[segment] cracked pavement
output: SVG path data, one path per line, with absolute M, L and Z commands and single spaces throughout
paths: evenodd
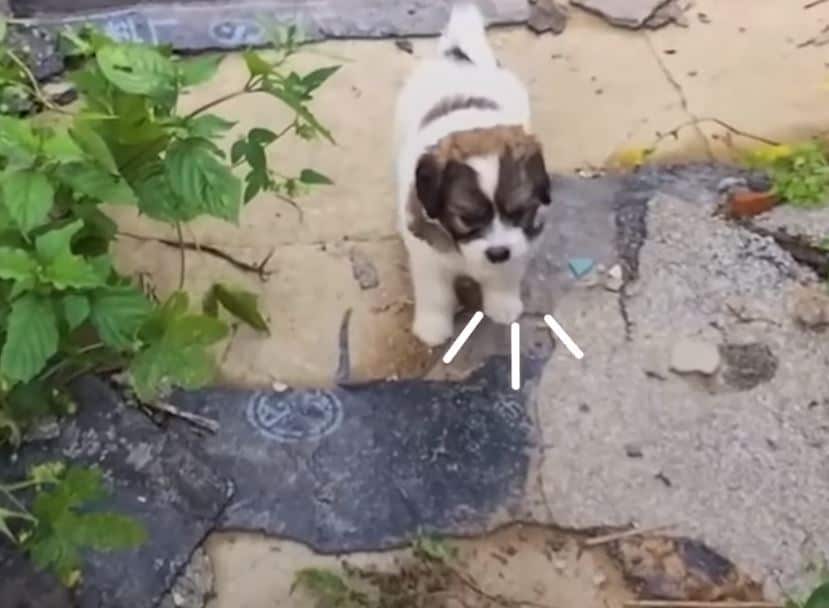
M 792 288 L 811 276 L 773 243 L 712 217 L 720 173 L 687 175 L 645 171 L 642 188 L 629 190 L 612 179 L 559 181 L 562 204 L 550 256 L 537 267 L 544 289 L 531 290 L 528 309 L 537 315 L 553 310 L 587 354 L 580 364 L 558 348 L 538 385 L 535 417 L 540 431 L 538 461 L 527 482 L 527 512 L 538 521 L 576 527 L 677 524 L 679 532 L 701 539 L 764 583 L 771 596 L 805 583 L 801 576 L 811 562 L 829 552 L 829 528 L 822 518 L 829 493 L 825 450 L 827 339 L 794 326 L 788 309 Z M 335 41 L 298 60 L 301 68 L 344 62 L 344 67 L 319 94 L 315 109 L 340 142 L 336 148 L 298 142 L 273 149 L 271 162 L 289 174 L 310 166 L 330 175 L 337 185 L 319 189 L 301 201 L 303 215 L 267 196 L 247 207 L 239 228 L 208 221 L 194 223 L 186 238 L 254 266 L 271 254 L 267 282 L 216 257 L 187 251 L 187 287 L 196 297 L 218 279 L 259 293 L 273 328 L 269 338 L 240 327 L 223 351 L 223 383 L 249 387 L 333 385 L 339 356 L 337 334 L 344 311 L 352 308 L 351 343 L 354 380 L 439 375 L 434 356 L 409 335 L 411 304 L 404 252 L 395 235 L 388 132 L 379 119 L 391 116 L 396 91 L 413 62 L 432 52 L 433 40 L 413 40 L 411 55 L 388 41 Z M 626 149 L 659 144 L 656 159 L 734 159 L 733 145 L 755 143 L 707 119 L 715 118 L 744 132 L 781 140 L 800 139 L 829 125 L 823 49 L 798 45 L 819 31 L 818 20 L 829 18 L 829 5 L 805 12 L 775 0 L 697 1 L 688 26 L 651 31 L 615 30 L 596 17 L 573 10 L 564 35 L 538 37 L 520 28 L 493 31 L 491 39 L 503 61 L 528 82 L 538 132 L 551 168 L 559 174 L 606 165 Z M 176 237 L 157 225 L 117 209 L 120 226 L 141 238 L 119 244 L 120 269 L 147 277 L 161 295 L 177 286 L 177 252 L 153 239 Z M 666 368 L 677 339 L 694 338 L 717 345 L 722 365 L 715 378 L 680 377 Z M 632 280 L 621 293 L 576 286 L 566 267 L 568 256 L 588 256 L 608 266 L 619 262 Z M 221 115 L 240 121 L 235 133 L 260 125 L 280 126 L 289 116 L 267 100 L 244 97 L 222 107 Z M 186 100 L 193 108 L 244 84 L 243 60 L 234 54 L 225 61 L 218 79 Z M 791 213 L 757 221 L 764 226 L 787 225 L 821 238 L 826 212 Z M 476 356 L 458 361 L 455 372 L 467 371 L 482 355 L 504 347 L 491 333 L 477 337 Z M 360 283 L 354 260 L 373 266 L 376 280 Z M 642 211 L 658 190 L 646 222 Z

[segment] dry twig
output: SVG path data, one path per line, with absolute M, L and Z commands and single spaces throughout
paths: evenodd
M 221 259 L 242 271 L 256 274 L 261 281 L 265 282 L 274 272 L 266 269 L 275 252 L 272 250 L 259 262 L 253 264 L 239 260 L 235 258 L 226 252 L 216 247 L 191 242 L 174 240 L 154 237 L 148 237 L 126 232 L 119 232 L 118 235 L 141 241 L 150 242 L 156 242 L 166 246 L 182 250 L 190 250 L 200 252 Z
M 784 608 L 784 605 L 779 603 L 758 601 L 682 601 L 660 600 L 635 600 L 625 602 L 625 608 Z
M 583 542 L 584 546 L 590 547 L 594 547 L 610 543 L 615 541 L 633 537 L 655 534 L 659 532 L 663 532 L 676 527 L 676 524 L 672 524 L 646 528 L 636 528 L 600 536 L 594 537 Z
M 150 409 L 158 411 L 183 420 L 197 427 L 214 434 L 219 430 L 220 426 L 216 420 L 182 410 L 174 405 L 161 401 L 154 402 L 142 402 L 142 405 Z

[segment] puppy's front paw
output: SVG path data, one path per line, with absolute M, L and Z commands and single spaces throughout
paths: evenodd
M 519 297 L 511 293 L 494 292 L 496 293 L 489 293 L 484 295 L 484 313 L 491 319 L 497 323 L 506 324 L 511 323 L 519 318 L 523 311 L 523 303 Z
M 413 332 L 416 337 L 428 346 L 433 347 L 439 346 L 448 340 L 453 334 L 454 329 L 452 316 L 439 313 L 421 313 L 416 316 L 413 326 Z

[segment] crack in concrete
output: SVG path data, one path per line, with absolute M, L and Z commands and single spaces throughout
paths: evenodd
M 670 86 L 675 90 L 679 98 L 682 109 L 692 121 L 692 126 L 697 135 L 705 147 L 707 155 L 711 160 L 715 159 L 714 151 L 708 138 L 699 126 L 701 119 L 691 109 L 683 87 L 671 71 L 660 55 L 654 44 L 651 36 L 646 31 L 645 38 L 649 48 L 658 66 L 662 72 Z
M 617 300 L 620 315 L 624 324 L 624 328 L 625 340 L 630 343 L 634 337 L 632 336 L 634 324 L 631 319 L 627 307 L 627 285 L 624 285 L 621 291 L 619 292 Z

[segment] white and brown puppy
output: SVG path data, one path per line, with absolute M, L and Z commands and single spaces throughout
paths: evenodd
M 448 24 L 438 44 L 438 55 L 420 63 L 401 91 L 397 104 L 396 133 L 399 227 L 408 250 L 415 297 L 414 334 L 426 344 L 436 346 L 451 338 L 456 305 L 454 282 L 459 275 L 472 278 L 481 285 L 485 315 L 499 323 L 511 323 L 523 313 L 520 286 L 534 239 L 542 232 L 544 211 L 550 202 L 550 183 L 539 142 L 531 135 L 529 98 L 525 87 L 514 74 L 500 67 L 486 38 L 484 20 L 477 6 L 470 2 L 454 4 Z

